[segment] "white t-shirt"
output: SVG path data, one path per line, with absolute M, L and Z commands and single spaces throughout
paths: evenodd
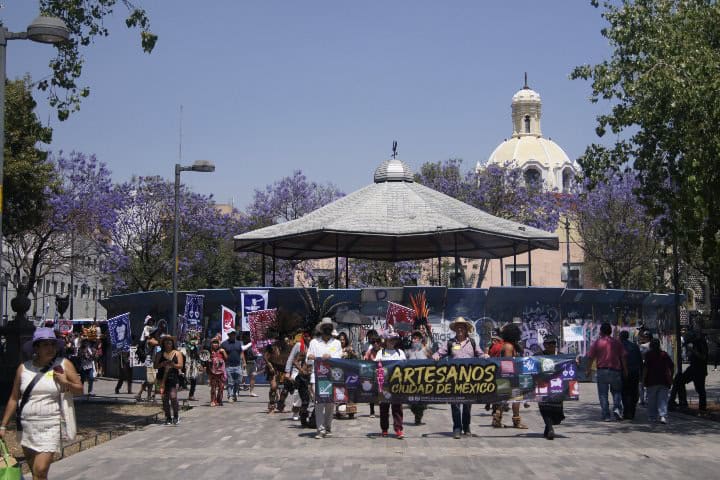
M 380 360 L 381 361 L 406 360 L 406 356 L 403 350 L 399 349 L 384 349 L 384 348 L 380 350 L 375 358 L 376 361 Z
M 307 354 L 308 357 L 313 356 L 317 359 L 321 359 L 326 353 L 332 358 L 341 358 L 342 354 L 342 347 L 340 341 L 334 338 L 330 338 L 326 343 L 322 338 L 314 338 L 310 343 L 308 347 Z M 311 377 L 311 383 L 315 382 L 314 368 Z M 314 364 L 314 359 L 308 358 L 307 363 L 310 364 Z

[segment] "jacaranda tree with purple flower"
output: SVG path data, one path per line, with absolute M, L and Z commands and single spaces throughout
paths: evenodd
M 561 216 L 572 201 L 573 195 L 549 190 L 540 185 L 526 185 L 522 169 L 510 163 L 505 165 L 490 164 L 479 170 L 462 173 L 462 159 L 450 159 L 443 162 L 428 162 L 422 165 L 419 173 L 414 177 L 417 182 L 434 189 L 493 215 L 552 232 L 556 230 Z M 464 279 L 464 284 L 479 287 L 487 272 L 490 260 L 482 259 L 476 276 Z M 452 263 L 449 268 L 454 269 Z
M 622 172 L 611 169 L 601 176 L 595 175 L 593 179 L 584 182 L 570 215 L 581 239 L 580 245 L 585 253 L 585 268 L 594 280 L 610 288 L 657 290 L 664 281 L 663 245 L 658 236 L 659 218 L 650 215 L 636 194 L 640 184 L 632 170 Z
M 170 288 L 173 268 L 172 244 L 174 196 L 174 184 L 160 177 L 135 177 L 130 181 L 115 187 L 116 194 L 124 198 L 123 206 L 111 231 L 111 241 L 108 245 L 108 259 L 105 265 L 106 271 L 114 280 L 115 292 L 144 291 Z M 241 228 L 236 210 L 227 214 L 220 211 L 211 196 L 196 194 L 182 184 L 180 192 L 179 217 L 180 229 L 178 282 L 180 289 L 210 288 L 234 284 L 233 278 L 225 278 L 233 270 L 228 266 L 235 261 L 231 251 L 231 237 Z
M 47 204 L 40 223 L 24 231 L 8 235 L 6 241 L 8 252 L 7 259 L 15 274 L 14 281 L 20 295 L 29 293 L 36 297 L 35 286 L 38 279 L 55 273 L 68 275 L 69 271 L 78 276 L 85 274 L 84 268 L 98 261 L 101 250 L 100 246 L 107 240 L 117 214 L 117 207 L 123 203 L 113 189 L 110 170 L 93 155 L 73 152 L 68 155 L 61 152 L 49 159 L 54 168 L 54 181 L 45 193 Z

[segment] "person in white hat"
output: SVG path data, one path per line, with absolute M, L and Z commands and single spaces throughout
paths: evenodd
M 462 317 L 457 317 L 448 327 L 457 335 L 445 344 L 440 346 L 437 352 L 433 355 L 433 359 L 437 361 L 444 357 L 455 359 L 480 357 L 484 358 L 488 357 L 470 336 L 474 331 L 474 325 Z M 462 435 L 471 436 L 470 425 L 471 411 L 472 403 L 451 403 L 451 409 L 453 425 L 453 437 L 458 440 Z
M 382 437 L 387 437 L 389 425 L 389 413 L 392 408 L 393 424 L 394 429 L 397 439 L 404 439 L 403 426 L 403 410 L 402 403 L 394 403 L 390 404 L 384 402 L 380 404 L 380 419 L 381 433 Z M 398 333 L 391 330 L 384 334 L 385 342 L 385 347 L 379 350 L 375 358 L 376 361 L 402 361 L 406 360 L 406 356 L 403 350 L 397 347 L 400 342 L 400 337 Z
M 342 352 L 342 347 L 338 339 L 332 337 L 332 333 L 335 329 L 335 325 L 330 318 L 326 317 L 321 320 L 316 327 L 316 331 L 320 334 L 321 337 L 311 340 L 307 353 L 307 360 L 308 364 L 314 364 L 314 359 L 319 358 L 325 359 L 332 358 L 341 358 Z M 316 402 L 315 409 L 317 432 L 315 438 L 319 439 L 332 436 L 332 421 L 335 409 L 334 402 L 322 403 Z M 314 367 L 311 376 L 311 388 L 314 388 L 315 380 Z

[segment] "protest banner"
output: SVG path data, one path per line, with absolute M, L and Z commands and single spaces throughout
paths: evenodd
M 111 344 L 113 352 L 128 351 L 130 350 L 131 336 L 131 329 L 129 316 L 129 312 L 124 314 L 108 319 L 108 331 L 110 336 Z
M 392 302 L 388 301 L 388 305 L 386 317 L 386 322 L 387 326 L 390 326 L 401 335 L 405 335 L 412 331 L 412 328 L 415 317 L 415 311 L 411 308 Z
M 249 313 L 249 325 L 252 348 L 256 355 L 261 355 L 264 349 L 269 345 L 275 342 L 275 339 L 271 339 L 268 334 L 270 329 L 277 329 L 277 319 L 276 317 L 277 309 L 269 309 Z
M 241 330 L 245 332 L 250 330 L 249 323 L 249 314 L 253 312 L 261 311 L 266 309 L 268 305 L 268 300 L 269 290 L 245 290 L 241 292 Z
M 478 358 L 445 360 L 436 362 L 431 360 L 419 360 L 380 362 L 334 359 L 315 360 L 316 389 L 315 393 L 317 402 L 394 403 L 457 403 L 461 402 L 490 403 L 511 400 L 538 401 L 579 400 L 579 386 L 576 375 L 578 369 L 574 357 L 565 355 L 482 359 Z
M 186 298 L 184 315 L 186 322 L 186 331 L 196 331 L 201 330 L 201 324 L 203 316 L 203 311 L 204 295 L 186 294 Z

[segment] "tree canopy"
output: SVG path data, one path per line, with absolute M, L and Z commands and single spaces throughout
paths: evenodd
M 720 119 L 720 76 L 716 75 L 720 68 L 720 6 L 716 1 L 696 0 L 626 0 L 619 2 L 592 2 L 600 8 L 608 24 L 601 32 L 613 48 L 611 57 L 596 65 L 578 66 L 572 73 L 572 78 L 592 80 L 592 102 L 607 101 L 611 111 L 598 117 L 597 133 L 602 137 L 608 130 L 619 139 L 609 146 L 592 145 L 586 152 L 581 163 L 587 174 L 592 176 L 608 167 L 620 168 L 632 164 L 639 181 L 638 192 L 651 214 L 661 218 L 661 231 L 670 242 L 677 242 L 683 258 L 708 276 L 715 298 L 720 288 L 720 184 L 720 137 L 716 134 Z

